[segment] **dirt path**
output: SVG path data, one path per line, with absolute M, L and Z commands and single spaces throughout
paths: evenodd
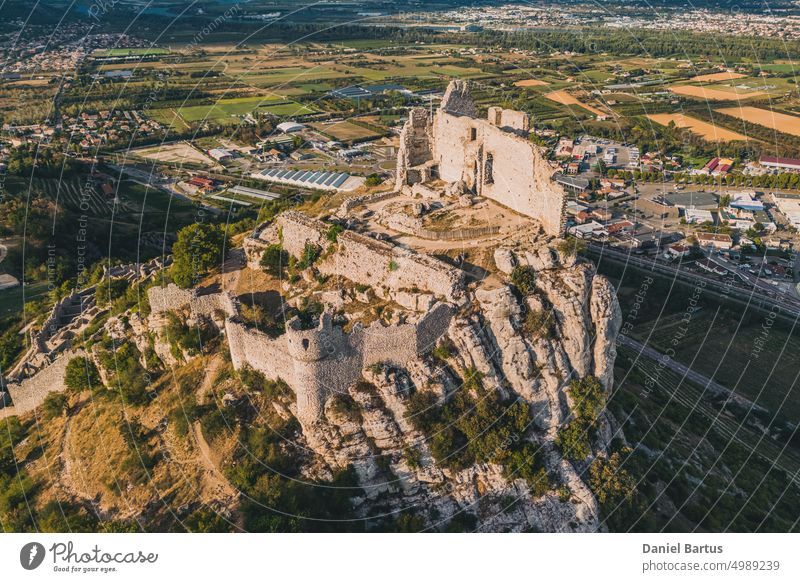
M 203 488 L 206 493 L 218 499 L 231 500 L 238 498 L 238 491 L 232 487 L 223 474 L 214 458 L 210 447 L 202 432 L 200 421 L 195 421 L 192 425 L 194 440 L 199 452 L 200 460 L 204 469 Z M 224 361 L 218 357 L 212 357 L 207 364 L 204 379 L 197 392 L 197 401 L 202 404 L 213 387 L 213 383 L 219 369 Z
M 68 413 L 61 438 L 61 445 L 59 455 L 59 462 L 61 469 L 58 480 L 63 492 L 90 508 L 97 517 L 102 520 L 111 519 L 101 508 L 99 502 L 85 493 L 85 483 L 77 483 L 73 467 L 73 459 L 74 455 L 68 448 L 71 441 L 72 420 L 90 400 L 84 399 L 77 403 Z

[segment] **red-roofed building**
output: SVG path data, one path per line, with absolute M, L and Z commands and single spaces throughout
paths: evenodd
M 209 190 L 213 190 L 215 186 L 215 182 L 211 179 L 199 177 L 192 177 L 188 182 L 188 183 L 201 189 Z
M 623 220 L 607 225 L 606 229 L 609 234 L 613 234 L 633 229 L 636 225 L 630 221 L 626 220 Z
M 761 156 L 759 160 L 760 165 L 771 168 L 793 170 L 800 170 L 800 159 L 787 158 L 767 156 Z

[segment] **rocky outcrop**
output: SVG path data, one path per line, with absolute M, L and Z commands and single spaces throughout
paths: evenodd
M 317 458 L 325 460 L 316 467 L 323 475 L 352 464 L 366 492 L 358 510 L 368 516 L 378 501 L 392 513 L 411 508 L 426 508 L 429 527 L 435 528 L 464 512 L 477 516 L 478 529 L 489 531 L 595 531 L 601 528 L 597 501 L 574 465 L 563 458 L 555 443 L 558 429 L 572 418 L 571 405 L 567 390 L 570 380 L 595 374 L 607 389 L 611 388 L 614 344 L 620 325 L 619 308 L 610 283 L 586 263 L 567 260 L 548 249 L 531 251 L 532 256 L 553 258 L 538 263 L 542 269 L 536 272 L 536 290 L 524 299 L 509 285 L 477 287 L 473 304 L 452 317 L 436 360 L 428 356 L 412 358 L 402 366 L 372 366 L 361 370 L 363 381 L 350 387 L 345 395 L 335 395 L 327 402 L 322 419 L 304 426 L 306 442 Z M 415 430 L 407 417 L 411 395 L 419 391 L 435 394 L 437 403 L 445 402 L 462 387 L 458 378 L 469 370 L 478 372 L 484 390 L 495 391 L 506 399 L 517 399 L 530 407 L 532 424 L 521 438 L 539 449 L 547 472 L 557 485 L 535 494 L 525 480 L 508 477 L 501 466 L 482 461 L 459 471 L 437 465 L 431 452 L 429 437 Z M 526 329 L 526 314 L 543 311 L 553 315 L 551 332 Z M 602 435 L 593 444 L 594 454 L 603 454 L 609 440 Z M 612 426 L 602 417 L 601 432 Z

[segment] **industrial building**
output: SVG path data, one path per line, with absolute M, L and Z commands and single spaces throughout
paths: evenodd
M 339 191 L 345 191 L 354 190 L 364 182 L 364 178 L 354 177 L 346 173 L 327 172 L 323 171 L 303 170 L 298 171 L 274 169 L 268 169 L 252 174 L 253 178 L 277 183 L 318 190 Z

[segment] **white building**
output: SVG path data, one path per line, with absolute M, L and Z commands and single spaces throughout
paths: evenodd
M 705 222 L 713 222 L 713 214 L 708 210 L 688 208 L 684 210 L 685 216 L 686 224 L 701 224 Z
M 283 133 L 293 133 L 302 131 L 307 127 L 303 125 L 295 122 L 290 122 L 281 122 L 276 128 Z

